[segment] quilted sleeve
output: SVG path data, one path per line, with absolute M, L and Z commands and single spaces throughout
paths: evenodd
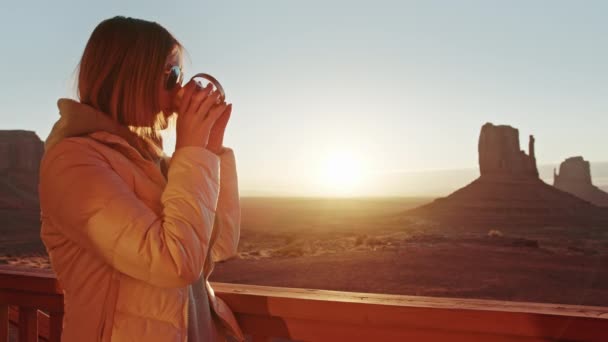
M 220 154 L 220 188 L 216 214 L 217 218 L 214 226 L 214 230 L 218 230 L 218 236 L 213 245 L 211 251 L 212 260 L 215 262 L 228 259 L 236 255 L 240 236 L 241 214 L 237 172 L 234 151 L 229 148 L 225 147 Z

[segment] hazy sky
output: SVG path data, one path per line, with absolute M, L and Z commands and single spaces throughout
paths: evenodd
M 608 67 L 608 1 L 293 1 L 284 0 L 268 1 L 182 1 L 177 4 L 167 1 L 55 1 L 1 1 L 0 12 L 1 63 L 4 79 L 0 100 L 3 106 L 1 129 L 33 129 L 44 140 L 58 116 L 55 103 L 58 97 L 71 96 L 71 77 L 92 30 L 102 20 L 119 14 L 157 21 L 174 33 L 190 53 L 192 64 L 186 72 L 204 71 L 215 75 L 223 84 L 234 109 L 224 143 L 236 151 L 242 194 L 362 194 L 389 173 L 432 169 L 473 168 L 477 166 L 477 139 L 481 125 L 487 121 L 519 127 L 523 146 L 527 149 L 527 134 L 537 136 L 537 158 L 540 164 L 558 162 L 571 155 L 582 155 L 591 162 L 608 160 Z M 413 187 L 402 192 L 417 193 Z M 344 179 L 343 185 L 330 186 Z

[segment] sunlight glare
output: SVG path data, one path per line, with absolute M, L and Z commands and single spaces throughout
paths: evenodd
M 322 168 L 320 180 L 325 190 L 332 195 L 343 195 L 352 194 L 361 183 L 363 176 L 362 163 L 360 158 L 348 151 L 343 151 L 335 150 L 328 153 L 322 164 Z

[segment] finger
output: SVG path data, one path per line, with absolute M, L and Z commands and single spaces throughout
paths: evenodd
M 185 92 L 184 97 L 185 101 L 182 101 L 182 104 L 184 104 L 183 113 L 190 112 L 199 107 L 201 101 L 197 97 L 203 97 L 207 94 L 213 89 L 212 85 L 208 84 L 206 88 L 202 88 L 200 82 L 196 81 L 193 81 L 188 84 L 193 88 L 186 90 L 190 91 L 187 95 Z M 201 95 L 196 95 L 202 92 L 205 93 Z M 185 100 L 186 95 L 190 96 Z
M 231 115 L 232 109 L 232 104 L 229 104 L 219 117 L 214 125 L 226 128 L 225 127 Z
M 220 95 L 219 91 L 214 91 L 207 96 L 207 97 L 202 103 L 197 111 L 198 114 L 207 116 L 207 113 L 216 102 Z
M 196 90 L 192 97 L 190 106 L 189 111 L 193 108 L 198 109 L 202 103 L 205 98 L 212 92 L 213 88 L 212 84 L 208 84 L 205 88 L 199 88 L 199 90 Z
M 183 94 L 181 103 L 179 107 L 179 114 L 185 114 L 190 106 L 192 94 L 193 94 L 197 87 L 197 84 L 194 82 L 190 82 L 186 84 L 184 94 Z
M 228 104 L 221 113 L 219 113 L 215 119 L 215 124 L 223 130 L 224 130 L 226 126 L 232 110 L 232 104 Z
M 220 104 L 215 106 L 210 110 L 209 114 L 205 119 L 205 120 L 209 120 L 211 123 L 215 122 L 220 115 L 225 111 L 227 107 L 227 103 L 222 103 Z

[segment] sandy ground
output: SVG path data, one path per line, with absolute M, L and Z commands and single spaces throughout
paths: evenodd
M 424 203 L 428 199 L 320 199 L 242 198 L 242 231 L 238 257 L 217 264 L 211 281 L 264 285 L 412 295 L 471 298 L 608 306 L 608 227 L 580 228 L 555 226 L 531 229 L 524 227 L 513 228 L 495 227 L 470 228 L 439 226 L 431 222 L 405 218 L 400 213 L 406 209 Z M 5 263 L 37 268 L 48 268 L 49 264 L 43 247 L 20 222 L 18 229 L 12 229 L 0 238 L 0 264 Z M 24 218 L 12 213 L 13 223 Z
M 290 287 L 313 288 L 348 291 L 447 297 L 476 298 L 608 306 L 608 274 L 605 267 L 608 260 L 605 254 L 585 254 L 585 252 L 556 248 L 533 247 L 520 244 L 517 239 L 472 238 L 450 239 L 430 236 L 383 243 L 374 238 L 371 243 L 338 252 L 318 252 L 296 256 L 261 258 L 241 257 L 219 264 L 212 276 L 213 281 Z M 297 248 L 292 254 L 300 254 L 301 249 Z M 283 255 L 287 247 L 280 250 Z

